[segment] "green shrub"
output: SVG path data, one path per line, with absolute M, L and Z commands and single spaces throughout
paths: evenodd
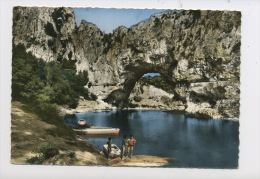
M 42 146 L 31 153 L 33 153 L 37 155 L 28 159 L 27 160 L 28 163 L 35 164 L 43 164 L 44 161 L 57 155 L 59 155 L 59 151 L 56 146 L 55 144 L 51 143 L 47 144 L 49 145 L 43 146 Z
M 95 94 L 91 93 L 90 98 L 91 96 L 91 100 L 95 100 L 93 101 L 97 100 L 97 96 Z
M 154 21 L 154 28 L 161 27 L 162 23 L 161 21 L 157 16 Z
M 140 96 L 134 96 L 134 98 L 133 98 L 135 102 L 139 102 L 142 101 L 143 98 Z
M 137 104 L 130 103 L 129 102 L 128 107 L 133 108 L 139 107 L 139 105 Z
M 52 37 L 57 38 L 57 34 L 55 30 L 54 29 L 53 25 L 49 22 L 46 22 L 48 23 L 44 26 L 45 28 L 45 30 L 46 34 Z
M 26 108 L 26 110 L 31 112 L 39 116 L 39 118 L 45 122 L 56 126 L 55 131 L 46 131 L 50 134 L 54 136 L 55 135 L 63 138 L 69 140 L 75 139 L 75 135 L 72 128 L 70 126 L 66 125 L 65 121 L 63 117 L 59 115 L 59 109 L 57 105 L 56 104 L 42 103 L 41 104 L 37 104 L 31 105 Z

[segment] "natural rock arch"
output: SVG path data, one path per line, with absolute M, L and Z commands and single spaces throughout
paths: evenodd
M 120 108 L 123 108 L 135 84 L 145 73 L 152 72 L 158 72 L 165 78 L 171 81 L 175 96 L 174 100 L 181 101 L 186 108 L 186 112 L 191 115 L 196 115 L 204 117 L 225 118 L 237 118 L 239 114 L 239 95 L 240 51 L 240 12 L 220 11 L 182 11 L 180 12 L 171 12 L 151 17 L 150 19 L 128 29 L 121 27 L 115 30 L 111 37 L 112 44 L 103 58 L 107 60 L 108 64 L 112 56 L 114 64 L 112 73 L 117 81 L 114 90 L 108 91 L 108 95 L 103 98 L 106 102 L 113 104 Z M 120 39 L 119 42 L 114 39 Z
M 185 107 L 185 112 L 190 115 L 196 115 L 217 118 L 239 118 L 240 47 L 241 43 L 241 13 L 237 11 L 210 11 L 190 10 L 170 11 L 152 16 L 151 18 L 129 28 L 119 27 L 111 34 L 105 34 L 93 24 L 82 20 L 80 27 L 76 27 L 73 10 L 69 8 L 56 8 L 16 7 L 14 10 L 13 39 L 15 45 L 22 43 L 27 47 L 27 51 L 31 52 L 37 57 L 47 61 L 60 59 L 67 60 L 76 60 L 77 71 L 88 70 L 90 85 L 89 90 L 98 96 L 98 100 L 103 100 L 122 108 L 130 93 L 135 83 L 144 73 L 153 72 L 158 72 L 164 77 L 171 81 L 176 101 L 181 101 Z M 46 34 L 46 24 L 52 24 L 54 37 Z M 59 18 L 63 19 L 62 24 L 56 22 Z M 39 17 L 35 24 L 35 17 Z
M 164 71 L 156 66 L 155 65 L 154 71 L 151 67 L 147 68 L 136 68 L 134 69 L 138 72 L 131 71 L 128 76 L 125 80 L 124 84 L 123 84 L 121 89 L 118 89 L 113 91 L 109 94 L 107 98 L 104 99 L 105 102 L 112 104 L 116 106 L 120 109 L 124 108 L 126 103 L 128 102 L 128 99 L 130 94 L 134 88 L 136 83 L 144 74 L 149 73 L 157 73 L 164 74 Z M 162 76 L 165 78 L 166 78 L 163 74 Z

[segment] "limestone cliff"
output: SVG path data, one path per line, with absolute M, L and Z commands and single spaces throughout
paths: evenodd
M 172 101 L 173 103 L 172 98 L 175 96 L 172 94 L 168 93 L 165 91 L 152 85 L 145 85 L 138 82 L 137 82 L 134 88 L 129 97 L 128 106 L 132 108 L 134 107 L 143 108 L 155 109 L 172 110 L 178 107 L 179 105 L 174 104 L 173 106 Z M 180 109 L 177 110 L 184 110 L 184 108 Z M 183 108 L 183 103 L 182 106 Z
M 161 14 L 157 14 L 142 22 L 129 28 L 121 27 L 114 30 L 112 34 L 103 34 L 95 24 L 82 21 L 78 28 L 75 24 L 75 19 L 72 8 L 14 7 L 13 40 L 15 44 L 21 43 L 27 46 L 27 51 L 31 51 L 34 55 L 47 61 L 75 60 L 78 71 L 86 69 L 89 73 L 90 84 L 88 84 L 89 90 L 97 95 L 98 99 L 121 108 L 125 107 L 128 103 L 130 94 L 136 83 L 145 73 L 154 72 L 160 73 L 162 77 L 168 80 L 174 92 L 171 102 L 170 108 L 175 109 L 178 103 L 178 110 L 183 109 L 190 115 L 219 118 L 239 118 L 240 53 L 241 35 L 241 13 L 236 11 L 209 11 L 191 10 L 169 11 Z
M 26 47 L 28 52 L 32 52 L 36 57 L 44 59 L 46 61 L 59 61 L 64 59 L 69 60 L 75 60 L 75 56 L 74 53 L 75 49 L 71 39 L 74 34 L 76 30 L 76 25 L 73 10 L 66 8 L 58 8 L 36 7 L 15 7 L 13 11 L 13 41 L 14 45 L 20 44 L 24 44 Z

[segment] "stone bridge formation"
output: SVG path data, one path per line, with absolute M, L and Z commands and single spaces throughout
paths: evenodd
M 167 11 L 161 14 L 157 14 L 129 28 L 119 27 L 109 34 L 105 34 L 94 24 L 84 21 L 77 28 L 73 11 L 69 8 L 56 8 L 16 7 L 14 11 L 14 27 L 13 35 L 15 44 L 22 43 L 27 47 L 27 51 L 31 51 L 34 55 L 47 61 L 58 60 L 62 59 L 75 61 L 78 71 L 88 70 L 90 82 L 89 90 L 98 96 L 98 100 L 102 100 L 121 108 L 125 107 L 129 96 L 137 81 L 146 73 L 157 72 L 168 81 L 174 92 L 172 103 L 183 107 L 186 114 L 205 117 L 220 118 L 239 118 L 240 67 L 241 21 L 241 13 L 237 11 L 206 11 L 195 10 Z M 176 105 L 172 105 L 172 110 L 177 110 Z

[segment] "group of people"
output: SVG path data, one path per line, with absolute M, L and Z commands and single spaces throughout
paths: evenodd
M 133 150 L 136 143 L 137 142 L 136 139 L 134 139 L 133 135 L 130 135 L 128 138 L 127 135 L 124 135 L 122 140 L 121 153 L 121 159 L 123 159 L 123 157 L 127 157 L 127 156 L 131 159 L 133 154 Z M 112 140 L 110 136 L 108 139 L 107 146 L 108 144 L 108 157 L 110 156 L 112 144 Z
M 125 136 L 124 134 L 123 140 L 122 138 L 121 156 L 121 160 L 124 157 L 128 156 L 131 160 L 133 154 L 133 150 L 136 143 L 137 142 L 136 139 L 133 138 L 133 135 L 130 135 L 128 139 L 126 134 Z

